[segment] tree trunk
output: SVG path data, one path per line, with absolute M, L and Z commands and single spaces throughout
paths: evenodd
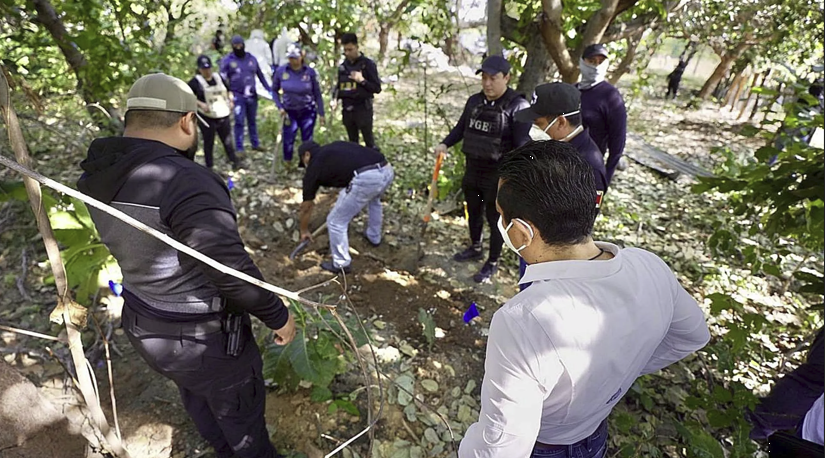
M 100 94 L 94 89 L 98 86 L 88 78 L 86 71 L 89 65 L 85 56 L 72 42 L 61 19 L 51 3 L 47 0 L 30 0 L 34 6 L 37 13 L 36 22 L 45 27 L 63 54 L 66 61 L 76 76 L 78 93 L 86 104 L 86 108 L 92 118 L 101 130 L 114 134 L 119 133 L 122 129 L 119 112 L 107 100 L 106 94 Z
M 740 120 L 743 118 L 749 106 L 754 94 L 752 90 L 758 86 L 756 85 L 762 85 L 760 79 L 763 75 L 759 73 L 755 73 L 753 78 L 748 94 L 744 104 L 741 108 L 737 119 Z M 757 81 L 760 81 L 758 84 Z
M 387 23 L 382 23 L 379 28 L 379 32 L 378 36 L 379 40 L 379 45 L 378 60 L 379 62 L 384 60 L 388 47 L 389 36 L 391 24 Z
M 487 55 L 503 55 L 503 50 L 501 42 L 501 17 L 503 4 L 502 0 L 487 0 L 487 30 L 486 34 L 487 40 Z
M 551 56 L 545 46 L 540 34 L 538 32 L 537 25 L 533 25 L 533 33 L 529 33 L 530 39 L 526 46 L 527 58 L 523 72 L 519 79 L 518 85 L 516 90 L 524 94 L 529 98 L 533 93 L 537 85 L 547 82 L 550 76 L 550 72 L 555 70 L 555 65 Z
M 635 57 L 644 32 L 643 32 L 633 36 L 626 38 L 627 46 L 627 50 L 624 57 L 616 69 L 614 70 L 609 79 L 610 83 L 614 85 L 618 82 L 621 77 L 629 71 Z
M 402 49 L 402 33 L 399 29 L 399 31 L 397 31 L 397 38 L 396 49 L 399 51 L 403 50 Z
M 723 102 L 723 107 L 726 107 L 732 104 L 736 96 L 740 93 L 744 78 L 743 70 L 736 73 L 730 85 L 726 96 Z
M 751 45 L 747 43 L 743 42 L 731 51 L 720 56 L 721 60 L 712 74 L 705 83 L 699 93 L 698 97 L 702 100 L 706 100 L 711 93 L 724 76 L 731 68 L 731 67 L 739 58 Z

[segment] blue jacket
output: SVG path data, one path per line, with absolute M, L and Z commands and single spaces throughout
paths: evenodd
M 223 79 L 229 82 L 228 90 L 237 96 L 253 97 L 256 93 L 256 76 L 261 82 L 265 90 L 271 93 L 271 89 L 266 81 L 256 58 L 251 53 L 247 52 L 244 57 L 240 58 L 231 53 L 224 57 L 220 63 L 220 72 Z
M 273 98 L 278 108 L 290 111 L 302 111 L 308 109 L 316 109 L 319 115 L 324 117 L 324 106 L 317 74 L 315 70 L 305 65 L 296 72 L 287 64 L 277 68 L 273 74 L 272 83 Z M 283 90 L 283 101 L 281 97 L 279 90 Z

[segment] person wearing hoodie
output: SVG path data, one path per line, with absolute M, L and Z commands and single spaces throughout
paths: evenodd
M 283 302 L 271 292 L 221 272 L 179 252 L 160 241 L 95 208 L 88 209 L 104 243 L 119 263 L 123 276 L 123 328 L 132 346 L 152 369 L 176 383 L 184 406 L 202 436 L 215 449 L 217 458 L 279 458 L 270 441 L 264 418 L 266 392 L 263 379 L 261 356 L 251 329 L 250 313 L 276 332 L 275 343 L 286 346 L 295 336 L 295 322 Z M 141 221 L 217 261 L 259 279 L 264 278 L 244 249 L 229 192 L 220 177 L 192 160 L 199 144 L 196 126 L 197 99 L 189 86 L 179 79 L 163 74 L 151 74 L 138 79 L 128 92 L 124 137 L 98 138 L 91 143 L 87 156 L 80 165 L 84 172 L 77 184 L 79 190 Z
M 315 70 L 304 63 L 304 54 L 298 43 L 293 43 L 288 49 L 288 63 L 277 68 L 273 76 L 273 98 L 283 119 L 283 157 L 285 161 L 291 161 L 293 156 L 295 138 L 299 128 L 301 131 L 302 142 L 311 141 L 313 137 L 316 119 L 319 115 L 322 126 L 324 122 L 324 106 L 317 74 Z M 279 93 L 282 89 L 283 99 Z
M 232 52 L 221 59 L 220 72 L 224 80 L 229 82 L 229 89 L 234 99 L 234 134 L 237 153 L 244 153 L 244 126 L 245 120 L 249 125 L 249 136 L 253 149 L 257 151 L 265 151 L 260 145 L 256 123 L 258 100 L 256 78 L 260 81 L 267 93 L 271 92 L 271 88 L 266 79 L 256 58 L 250 53 L 246 52 L 244 39 L 237 34 L 231 38 Z
M 517 121 L 533 123 L 552 140 L 569 143 L 574 146 L 581 157 L 585 159 L 592 169 L 597 197 L 597 208 L 600 207 L 607 185 L 604 160 L 600 151 L 590 136 L 588 128 L 582 126 L 581 115 L 581 93 L 574 85 L 560 82 L 539 85 L 536 89 L 530 107 L 516 112 L 514 116 Z M 523 277 L 527 267 L 527 262 L 520 257 L 519 278 Z M 526 289 L 531 283 L 520 283 L 520 290 Z
M 274 69 L 273 64 L 273 58 L 270 46 L 266 40 L 263 30 L 255 29 L 250 32 L 250 36 L 245 43 L 245 50 L 256 58 L 261 68 L 267 83 L 271 86 L 271 73 Z M 270 96 L 269 92 L 261 93 L 262 89 L 258 87 L 259 95 L 266 98 Z
M 342 121 L 347 131 L 349 142 L 359 143 L 359 132 L 363 137 L 365 145 L 370 148 L 376 148 L 373 132 L 373 96 L 381 92 L 381 83 L 375 62 L 365 56 L 359 50 L 357 35 L 350 33 L 344 33 L 341 38 L 345 58 L 338 68 L 338 83 L 335 89 L 335 98 L 340 99 L 343 112 Z
M 607 154 L 606 165 L 606 178 L 608 186 L 616 169 L 621 168 L 620 161 L 626 144 L 627 118 L 626 108 L 622 97 L 617 88 L 605 80 L 609 64 L 609 55 L 605 46 L 601 44 L 594 44 L 585 48 L 580 63 L 581 81 L 578 85 L 581 92 L 581 112 L 584 126 L 589 128 L 590 136 L 599 148 L 603 156 Z

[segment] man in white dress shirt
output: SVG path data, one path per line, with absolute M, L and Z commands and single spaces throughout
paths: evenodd
M 520 282 L 532 282 L 532 286 L 505 303 L 493 316 L 488 340 L 479 421 L 469 427 L 459 449 L 459 457 L 493 458 L 566 457 L 599 458 L 605 456 L 607 440 L 607 416 L 639 376 L 657 371 L 701 349 L 710 338 L 702 310 L 681 286 L 665 262 L 652 253 L 637 248 L 620 249 L 612 244 L 592 241 L 591 235 L 597 211 L 597 195 L 591 167 L 570 144 L 554 141 L 532 142 L 507 154 L 499 167 L 498 209 L 500 213 L 499 227 L 506 245 L 527 261 L 528 267 Z

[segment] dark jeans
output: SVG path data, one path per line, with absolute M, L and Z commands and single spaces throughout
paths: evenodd
M 230 119 L 228 116 L 223 118 L 212 118 L 201 116 L 209 124 L 206 126 L 199 122 L 199 124 L 203 137 L 203 147 L 205 159 L 205 165 L 210 168 L 213 167 L 213 155 L 215 134 L 217 133 L 223 146 L 225 152 L 229 160 L 234 164 L 238 161 L 235 154 L 235 150 L 230 137 L 231 127 Z
M 607 422 L 605 419 L 599 426 L 596 431 L 587 438 L 574 444 L 560 447 L 556 447 L 552 450 L 534 448 L 530 458 L 602 458 L 606 456 L 607 440 L 608 433 L 607 426 Z
M 355 105 L 343 105 L 343 123 L 347 131 L 349 142 L 359 143 L 359 131 L 363 136 L 366 147 L 375 148 L 375 142 L 373 132 L 373 112 L 372 101 L 368 100 L 363 103 Z
M 218 458 L 275 458 L 275 450 L 270 441 L 264 418 L 265 390 L 262 374 L 262 362 L 260 353 L 252 335 L 248 316 L 246 316 L 241 338 L 242 350 L 238 357 L 232 357 L 225 354 L 226 334 L 219 332 L 193 337 L 180 326 L 181 331 L 176 334 L 171 333 L 169 327 L 176 327 L 174 323 L 164 322 L 160 333 L 156 321 L 139 316 L 126 303 L 122 315 L 123 327 L 132 345 L 153 370 L 170 379 L 177 385 L 185 408 L 202 436 L 215 450 Z
M 302 143 L 313 139 L 314 128 L 316 120 L 316 111 L 313 109 L 305 110 L 287 110 L 287 115 L 290 123 L 283 122 L 283 156 L 285 161 L 291 161 L 293 156 L 294 146 L 297 132 L 300 128 Z
M 496 206 L 496 201 L 498 181 L 497 163 L 479 163 L 474 160 L 467 160 L 465 173 L 462 183 L 462 187 L 467 205 L 468 223 L 472 245 L 481 245 L 485 215 L 491 233 L 490 237 L 489 260 L 495 262 L 499 259 L 503 245 L 503 239 L 497 227 L 499 215 Z

